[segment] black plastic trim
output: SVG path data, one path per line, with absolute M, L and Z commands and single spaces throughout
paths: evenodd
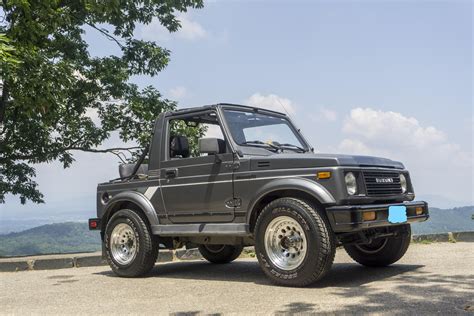
M 383 204 L 353 205 L 348 205 L 328 207 L 326 209 L 329 221 L 334 232 L 339 233 L 343 233 L 357 231 L 369 228 L 393 226 L 400 225 L 400 223 L 390 223 L 388 220 L 388 210 L 389 206 L 402 205 L 407 207 L 407 223 L 419 222 L 426 221 L 429 217 L 429 212 L 428 203 L 423 201 L 414 201 L 412 202 L 393 203 Z M 373 211 L 377 212 L 377 216 L 376 220 L 370 221 L 362 221 L 362 211 Z M 415 210 L 416 207 L 423 207 L 423 215 L 416 215 Z

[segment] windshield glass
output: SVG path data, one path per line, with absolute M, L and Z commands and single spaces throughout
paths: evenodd
M 236 143 L 242 146 L 261 147 L 269 150 L 278 151 L 289 150 L 302 152 L 307 150 L 304 144 L 297 135 L 287 119 L 278 116 L 274 116 L 267 114 L 234 110 L 224 110 L 224 115 L 233 138 Z

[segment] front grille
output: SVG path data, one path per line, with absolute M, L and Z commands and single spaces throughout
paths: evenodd
M 376 196 L 397 195 L 402 193 L 400 181 L 399 173 L 392 172 L 370 171 L 363 171 L 364 181 L 365 179 L 366 192 L 368 196 Z

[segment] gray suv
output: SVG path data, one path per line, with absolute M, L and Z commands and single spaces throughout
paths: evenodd
M 150 143 L 136 164 L 124 164 L 119 167 L 120 178 L 99 184 L 97 190 L 97 217 L 89 220 L 89 228 L 100 230 L 103 242 L 103 252 L 114 272 L 119 276 L 132 277 L 143 275 L 154 267 L 159 249 L 198 248 L 203 257 L 214 264 L 229 263 L 238 257 L 245 246 L 254 246 L 260 266 L 268 277 L 277 284 L 292 286 L 305 286 L 322 278 L 329 270 L 333 262 L 336 247 L 341 245 L 354 260 L 366 266 L 387 266 L 399 260 L 405 254 L 411 239 L 410 223 L 424 221 L 429 218 L 427 202 L 413 201 L 415 196 L 408 172 L 400 162 L 375 157 L 326 154 L 316 154 L 298 129 L 285 114 L 259 108 L 229 104 L 218 104 L 163 113 L 158 116 Z

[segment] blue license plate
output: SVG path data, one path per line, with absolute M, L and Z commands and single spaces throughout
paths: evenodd
M 391 223 L 403 223 L 407 222 L 407 217 L 406 206 L 389 206 L 388 211 L 388 221 Z

